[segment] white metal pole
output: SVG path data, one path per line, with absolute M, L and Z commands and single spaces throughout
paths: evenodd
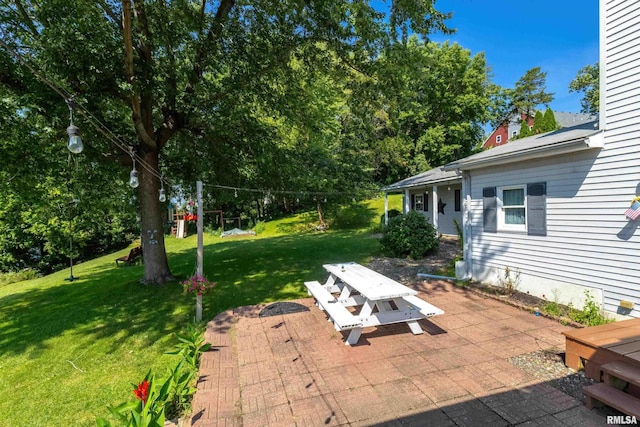
M 196 271 L 197 275 L 202 277 L 203 273 L 203 212 L 202 189 L 202 181 L 197 181 L 196 185 L 197 189 L 197 262 Z M 202 320 L 202 295 L 197 295 L 196 300 L 196 321 L 199 322 Z
M 386 191 L 384 194 L 384 221 L 385 225 L 388 225 L 389 218 L 388 213 L 388 194 Z

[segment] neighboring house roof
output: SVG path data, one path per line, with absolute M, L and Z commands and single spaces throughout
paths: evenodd
M 440 183 L 450 181 L 459 181 L 460 179 L 455 170 L 445 171 L 442 166 L 438 167 L 411 177 L 407 178 L 392 184 L 384 188 L 383 191 L 388 191 L 400 190 L 408 188 L 417 187 L 436 183 Z
M 595 120 L 596 118 L 590 114 L 554 111 L 553 113 L 557 124 L 562 128 L 568 127 L 572 127 L 577 125 Z M 509 123 L 508 135 L 509 139 L 514 133 L 519 134 L 522 119 L 518 115 L 514 115 Z
M 460 170 L 466 170 L 523 160 L 542 157 L 593 148 L 601 148 L 603 143 L 601 132 L 596 121 L 590 121 L 571 127 L 562 128 L 558 130 L 521 139 L 476 154 L 448 164 L 442 168 L 447 171 Z

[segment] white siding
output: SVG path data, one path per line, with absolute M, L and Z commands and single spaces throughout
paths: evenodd
M 632 301 L 635 306 L 630 316 L 640 317 L 640 221 L 629 221 L 623 216 L 632 198 L 640 194 L 640 70 L 640 0 L 600 0 L 601 32 L 601 107 L 600 128 L 604 130 L 604 148 L 547 158 L 532 162 L 508 164 L 503 167 L 470 171 L 471 179 L 470 219 L 471 223 L 471 260 L 474 276 L 478 279 L 495 282 L 506 266 L 520 271 L 523 288 L 535 294 L 545 293 L 548 299 L 556 291 L 566 300 L 585 289 L 591 289 L 596 298 L 601 297 L 606 311 L 617 312 L 621 300 Z M 547 183 L 547 236 L 529 236 L 525 233 L 484 233 L 482 215 L 482 188 L 524 184 L 543 181 Z
M 578 154 L 553 157 L 532 162 L 505 165 L 498 170 L 491 168 L 471 171 L 472 264 L 474 277 L 495 283 L 505 267 L 521 271 L 521 288 L 539 297 L 543 294 L 550 300 L 555 291 L 563 302 L 580 306 L 584 289 L 590 289 L 597 302 L 604 295 L 605 309 L 616 312 L 620 300 L 632 300 L 640 310 L 640 265 L 637 261 L 640 254 L 640 240 L 636 222 L 628 222 L 623 214 L 636 192 L 640 175 L 640 160 L 622 170 L 615 167 L 614 157 L 628 158 L 630 152 L 624 148 L 626 141 L 620 144 L 605 145 L 605 149 L 582 152 Z M 535 182 L 547 182 L 547 236 L 529 236 L 525 233 L 501 232 L 484 234 L 482 218 L 482 191 L 483 187 L 527 184 Z M 640 311 L 636 309 L 632 314 L 638 316 Z M 618 152 L 613 158 L 611 152 Z

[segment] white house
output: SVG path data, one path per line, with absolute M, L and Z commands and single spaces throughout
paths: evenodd
M 454 220 L 462 225 L 462 194 L 461 179 L 455 171 L 446 171 L 439 167 L 394 183 L 384 188 L 385 196 L 385 216 L 388 211 L 388 204 L 386 198 L 388 194 L 401 192 L 403 196 L 403 213 L 413 210 L 423 213 L 440 234 L 456 236 L 457 232 L 454 224 Z M 384 218 L 386 224 L 389 218 Z
M 640 0 L 600 0 L 601 96 L 599 123 L 593 122 L 515 141 L 446 165 L 442 170 L 456 173 L 461 179 L 464 246 L 464 272 L 467 277 L 496 284 L 507 268 L 520 274 L 519 290 L 560 302 L 582 307 L 586 290 L 607 312 L 640 317 L 640 221 L 627 219 L 625 213 L 634 197 L 640 194 L 640 55 Z

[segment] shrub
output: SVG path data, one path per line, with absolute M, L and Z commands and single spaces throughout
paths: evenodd
M 38 273 L 33 269 L 26 269 L 16 272 L 0 273 L 0 285 L 9 284 L 32 279 L 38 277 Z
M 402 212 L 396 209 L 390 209 L 387 214 L 389 219 L 390 220 L 395 217 L 402 215 Z M 384 225 L 385 223 L 385 216 L 383 213 L 380 217 L 380 224 Z
M 353 203 L 348 205 L 342 206 L 335 212 L 335 217 L 330 221 L 332 229 L 342 230 L 359 229 L 365 228 L 370 226 L 373 218 L 375 218 L 374 211 L 363 203 Z
M 257 221 L 256 225 L 255 223 L 254 231 L 256 234 L 260 234 L 265 231 L 266 227 L 266 225 L 264 221 Z
M 425 216 L 415 211 L 410 211 L 409 213 L 397 216 L 389 220 L 389 224 L 386 228 L 383 236 L 380 242 L 384 253 L 389 256 L 399 257 L 410 256 L 411 258 L 418 259 L 423 257 L 430 252 L 435 252 L 438 248 L 439 242 L 437 236 L 437 232 L 433 226 L 429 224 Z

